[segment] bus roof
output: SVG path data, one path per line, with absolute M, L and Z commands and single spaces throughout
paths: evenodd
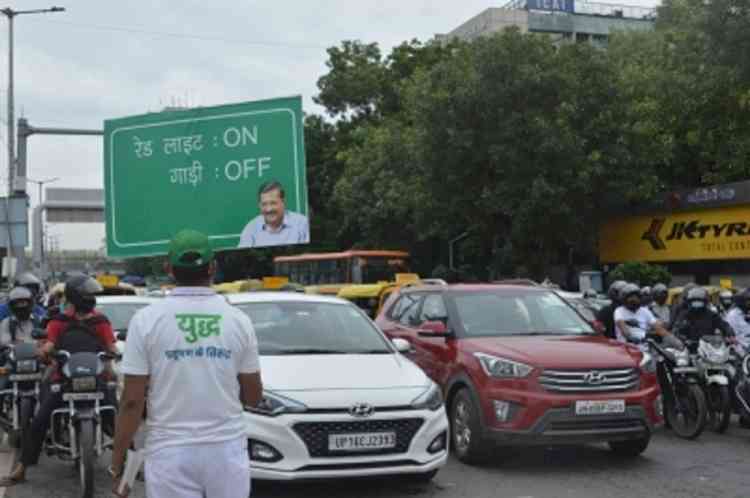
M 291 256 L 279 256 L 274 258 L 274 263 L 292 262 L 301 261 L 312 261 L 338 259 L 346 259 L 356 257 L 380 257 L 403 258 L 409 258 L 409 252 L 399 251 L 377 250 L 351 250 L 349 251 L 330 253 L 314 253 Z

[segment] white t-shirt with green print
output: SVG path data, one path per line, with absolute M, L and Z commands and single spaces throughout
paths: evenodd
M 165 447 L 223 442 L 244 437 L 243 408 L 240 399 L 239 373 L 256 373 L 260 369 L 257 341 L 251 321 L 247 316 L 209 288 L 178 287 L 166 298 L 137 312 L 130 323 L 121 370 L 124 375 L 150 376 L 147 396 L 146 449 L 149 453 Z

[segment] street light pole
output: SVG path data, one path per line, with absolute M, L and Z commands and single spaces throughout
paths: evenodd
M 52 183 L 59 180 L 59 177 L 49 178 L 51 179 L 39 180 L 35 180 L 27 177 L 27 181 L 38 185 L 38 204 L 41 205 L 44 203 L 43 194 L 43 185 L 47 183 Z M 41 258 L 40 260 L 43 271 L 45 268 L 45 263 L 46 261 L 44 241 L 45 233 L 45 228 L 43 222 L 40 228 L 41 238 L 42 236 L 41 245 Z
M 15 191 L 15 154 L 14 97 L 14 18 L 19 15 L 63 12 L 66 8 L 54 6 L 46 9 L 19 10 L 17 11 L 8 7 L 0 10 L 0 12 L 8 18 L 9 24 L 9 31 L 8 29 L 9 41 L 8 45 L 9 51 L 8 60 L 9 64 L 8 73 L 8 90 L 7 95 L 8 101 L 7 105 L 8 109 L 8 132 L 7 136 L 8 154 L 8 198 L 12 197 Z M 9 239 L 7 247 L 7 256 L 11 258 L 13 250 L 12 244 Z

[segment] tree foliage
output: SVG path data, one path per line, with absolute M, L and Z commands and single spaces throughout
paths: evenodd
M 639 262 L 629 262 L 618 265 L 609 275 L 610 281 L 621 280 L 635 283 L 641 286 L 655 286 L 658 282 L 668 286 L 672 278 L 670 272 L 663 266 L 650 264 Z

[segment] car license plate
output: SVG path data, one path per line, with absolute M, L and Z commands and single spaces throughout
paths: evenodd
M 576 415 L 591 415 L 614 414 L 624 413 L 626 408 L 624 400 L 605 400 L 601 401 L 576 401 Z
M 9 376 L 9 380 L 12 382 L 30 381 L 35 380 L 42 380 L 42 373 L 33 373 L 31 374 L 14 374 Z
M 63 401 L 87 401 L 102 400 L 104 397 L 104 393 L 100 392 L 95 392 L 91 393 L 63 393 Z
M 329 434 L 329 451 L 348 452 L 353 452 L 395 448 L 396 444 L 396 432 L 380 432 L 376 433 Z

